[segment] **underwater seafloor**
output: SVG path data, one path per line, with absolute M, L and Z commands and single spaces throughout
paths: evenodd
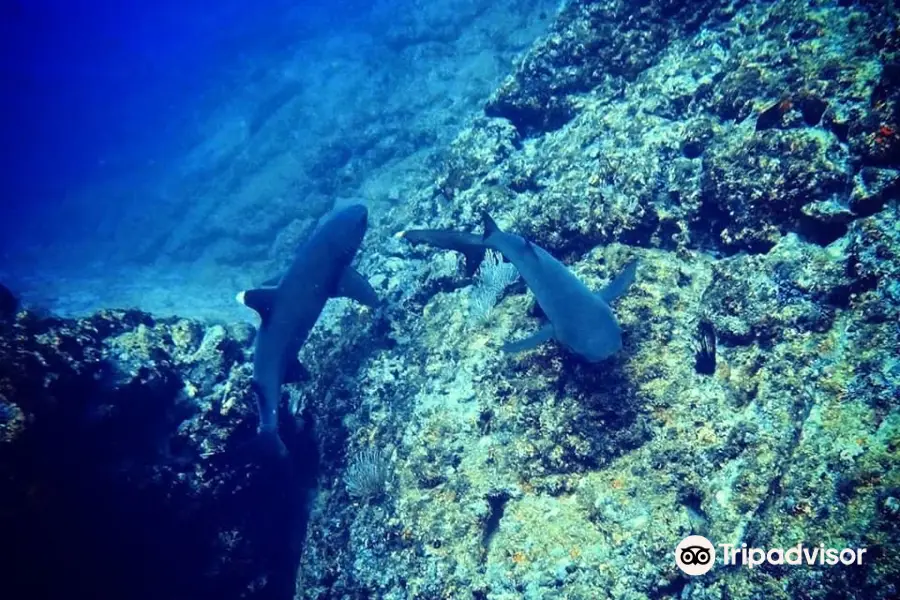
M 273 92 L 256 119 L 219 133 L 187 160 L 182 191 L 154 210 L 184 212 L 181 226 L 131 238 L 135 256 L 164 255 L 131 290 L 135 306 L 102 296 L 102 281 L 84 297 L 53 306 L 52 278 L 0 300 L 0 513 L 6 590 L 27 590 L 25 597 L 161 598 L 618 599 L 895 598 L 900 594 L 900 17 L 896 5 L 887 2 L 569 0 L 556 9 L 523 2 L 516 31 L 531 22 L 536 39 L 484 33 L 485 14 L 516 14 L 515 3 L 461 2 L 464 12 L 399 19 L 387 40 L 413 64 L 435 44 L 470 46 L 480 36 L 506 48 L 510 67 L 491 90 L 476 86 L 456 110 L 463 122 L 449 138 L 428 90 L 420 89 L 422 107 L 388 106 L 396 126 L 361 114 L 344 129 L 312 123 L 333 133 L 314 177 L 298 182 L 289 176 L 301 158 L 280 152 L 294 143 L 277 125 L 289 116 L 297 89 Z M 254 328 L 245 307 L 231 308 L 235 291 L 272 276 L 334 200 L 368 204 L 370 226 L 356 263 L 385 303 L 376 310 L 332 299 L 300 354 L 310 379 L 286 386 L 282 433 L 292 457 L 282 462 L 252 452 L 257 416 L 251 382 Z M 418 227 L 481 232 L 484 211 L 565 263 L 589 288 L 600 289 L 634 259 L 640 260 L 634 284 L 612 307 L 625 335 L 623 349 L 601 364 L 585 363 L 552 341 L 518 354 L 502 353 L 500 344 L 529 335 L 543 320 L 521 279 L 485 297 L 458 254 L 409 243 L 396 233 Z M 867 548 L 863 565 L 716 565 L 708 574 L 691 578 L 675 567 L 674 548 L 689 533 L 736 546 Z M 140 306 L 157 270 L 166 273 L 164 299 Z M 485 51 L 469 55 L 473 64 L 495 64 Z M 353 132 L 354 144 L 333 141 Z

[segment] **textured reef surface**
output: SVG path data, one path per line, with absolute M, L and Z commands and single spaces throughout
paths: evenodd
M 377 311 L 333 300 L 299 355 L 311 379 L 284 387 L 292 464 L 276 466 L 249 451 L 257 419 L 250 389 L 252 328 L 113 311 L 75 320 L 36 314 L 5 300 L 0 336 L 0 483 L 14 510 L 0 512 L 0 529 L 28 555 L 49 553 L 48 564 L 71 580 L 124 595 L 139 581 L 152 597 L 289 597 L 295 581 L 297 598 L 475 599 L 636 598 L 896 598 L 900 579 L 900 75 L 900 15 L 890 2 L 570 0 L 434 164 L 428 178 L 404 180 L 405 202 L 374 204 L 372 224 L 357 263 L 386 303 Z M 451 228 L 480 233 L 483 210 L 562 260 L 589 287 L 599 290 L 635 258 L 640 260 L 634 285 L 612 306 L 624 333 L 624 349 L 603 364 L 585 364 L 552 342 L 515 355 L 499 348 L 538 329 L 542 318 L 524 284 L 515 281 L 485 303 L 458 254 L 410 244 L 394 234 L 412 228 Z M 715 567 L 703 577 L 688 578 L 674 564 L 673 549 L 689 533 L 736 546 L 867 548 L 862 565 Z M 300 225 L 278 237 L 273 249 L 301 236 Z M 417 35 L 412 21 L 396 44 Z

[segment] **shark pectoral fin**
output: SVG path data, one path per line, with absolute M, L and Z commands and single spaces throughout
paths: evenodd
M 264 323 L 265 322 L 271 309 L 274 300 L 275 292 L 275 288 L 258 288 L 240 292 L 237 296 L 237 301 L 256 311 L 260 316 Z
M 638 261 L 633 259 L 614 280 L 597 294 L 608 304 L 620 296 L 624 294 L 633 282 L 635 278 L 635 274 Z
M 312 377 L 310 373 L 302 363 L 298 360 L 288 361 L 284 377 L 283 383 L 300 383 L 311 380 Z
M 554 336 L 554 330 L 552 324 L 548 323 L 536 332 L 530 336 L 517 341 L 504 343 L 503 352 L 514 353 L 531 349 L 553 338 Z
M 343 272 L 336 291 L 334 297 L 346 297 L 354 300 L 366 306 L 373 307 L 379 306 L 381 302 L 368 280 L 353 268 L 347 267 Z
M 486 247 L 480 246 L 468 246 L 462 250 L 465 260 L 465 272 L 467 277 L 473 277 L 478 270 L 485 257 L 486 251 Z

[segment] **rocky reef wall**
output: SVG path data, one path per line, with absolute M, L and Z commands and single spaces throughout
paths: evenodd
M 300 575 L 302 597 L 467 598 L 612 598 L 889 597 L 895 593 L 898 423 L 897 241 L 898 237 L 898 104 L 893 92 L 898 48 L 897 7 L 884 3 L 804 2 L 565 2 L 548 34 L 538 41 L 447 150 L 431 185 L 381 217 L 362 262 L 390 298 L 397 347 L 366 364 L 345 405 L 315 404 L 319 412 L 339 414 L 349 437 L 348 457 L 375 448 L 392 459 L 393 491 L 377 502 L 348 496 L 337 463 L 314 508 Z M 584 365 L 552 344 L 513 357 L 499 352 L 502 342 L 523 337 L 541 325 L 532 298 L 514 285 L 482 323 L 469 319 L 473 286 L 456 254 L 407 245 L 390 234 L 415 227 L 444 227 L 479 232 L 483 210 L 568 263 L 580 278 L 598 290 L 634 258 L 641 260 L 634 288 L 614 308 L 626 333 L 625 350 L 603 366 Z M 673 566 L 672 549 L 689 533 L 700 533 L 719 543 L 784 548 L 800 543 L 869 548 L 862 566 L 730 568 L 691 580 Z M 696 365 L 703 331 L 713 331 L 717 342 L 714 371 L 708 374 Z M 321 368 L 339 363 L 337 348 Z

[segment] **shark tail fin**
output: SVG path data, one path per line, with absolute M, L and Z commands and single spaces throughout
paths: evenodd
M 261 452 L 270 457 L 283 458 L 287 458 L 289 453 L 287 448 L 276 430 L 268 429 L 261 429 L 258 434 L 256 444 L 259 448 Z
M 491 236 L 497 233 L 501 233 L 502 231 L 497 225 L 491 216 L 486 211 L 482 214 L 483 226 L 482 242 L 487 242 Z
M 263 462 L 269 464 L 281 463 L 289 459 L 290 455 L 289 451 L 276 430 L 261 429 L 254 435 L 239 442 L 234 449 L 236 459 L 253 463 Z
M 461 252 L 465 258 L 465 267 L 467 276 L 471 277 L 476 273 L 485 256 L 486 249 L 477 235 L 447 230 L 408 230 L 399 233 L 398 237 L 405 239 L 412 244 L 425 243 L 440 248 Z

